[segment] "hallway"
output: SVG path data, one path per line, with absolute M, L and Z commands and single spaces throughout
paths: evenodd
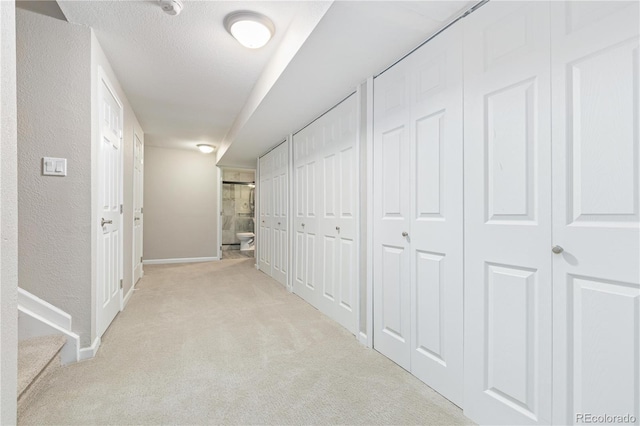
M 21 424 L 376 424 L 406 424 L 453 425 L 472 424 L 459 409 L 382 355 L 361 345 L 348 332 L 255 268 L 253 259 L 215 262 L 148 266 L 126 310 L 120 313 L 104 336 L 100 350 L 95 358 L 60 369 L 45 383 L 40 395 L 21 420 Z

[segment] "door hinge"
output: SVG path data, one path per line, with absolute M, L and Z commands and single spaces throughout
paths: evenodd
M 124 213 L 123 212 L 123 204 L 120 204 L 120 214 Z
M 123 281 L 124 280 L 120 279 L 120 289 L 123 289 Z
M 141 206 L 140 213 L 143 214 L 143 209 Z
M 140 258 L 140 261 L 142 264 L 143 260 L 142 255 Z

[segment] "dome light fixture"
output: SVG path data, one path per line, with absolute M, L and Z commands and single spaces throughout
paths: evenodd
M 207 144 L 198 144 L 197 146 L 200 151 L 205 154 L 207 154 L 212 153 L 215 149 L 215 147 L 211 145 Z
M 239 43 L 248 48 L 257 49 L 262 47 L 267 44 L 275 32 L 275 27 L 271 20 L 265 16 L 255 12 L 247 11 L 237 11 L 226 16 L 224 20 L 224 25 L 227 30 Z

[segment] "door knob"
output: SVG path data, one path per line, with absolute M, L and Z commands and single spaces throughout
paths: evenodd
M 101 221 L 101 226 L 103 227 L 107 224 L 112 224 L 112 220 L 105 220 L 103 217 Z
M 278 222 L 278 225 L 281 225 L 281 222 Z
M 557 245 L 553 247 L 552 250 L 553 253 L 558 254 L 562 253 L 565 250 L 560 246 Z
M 338 231 L 340 231 L 340 227 L 338 226 L 336 226 L 336 231 L 340 232 Z
M 303 222 L 301 225 L 304 229 L 305 225 Z
M 408 232 L 404 231 L 406 232 L 402 232 L 402 236 L 404 237 L 408 237 Z

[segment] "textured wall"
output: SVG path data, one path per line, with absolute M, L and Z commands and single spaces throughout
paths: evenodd
M 73 318 L 73 330 L 80 335 L 82 347 L 90 344 L 91 310 L 91 79 L 91 36 L 89 28 L 72 24 L 17 8 L 18 133 L 19 221 L 19 281 L 21 287 L 71 314 Z M 41 176 L 43 156 L 67 158 L 68 173 L 66 177 Z
M 17 237 L 17 209 L 16 104 L 15 17 L 14 2 L 0 1 L 0 114 L 1 118 L 0 129 L 0 425 L 10 425 L 16 423 L 17 324 L 16 301 L 18 272 Z
M 217 209 L 219 184 L 215 162 L 215 155 L 206 155 L 196 151 L 169 149 L 150 146 L 145 146 L 144 193 L 144 252 L 143 256 L 145 260 L 209 257 L 218 257 L 217 236 L 219 213 Z

